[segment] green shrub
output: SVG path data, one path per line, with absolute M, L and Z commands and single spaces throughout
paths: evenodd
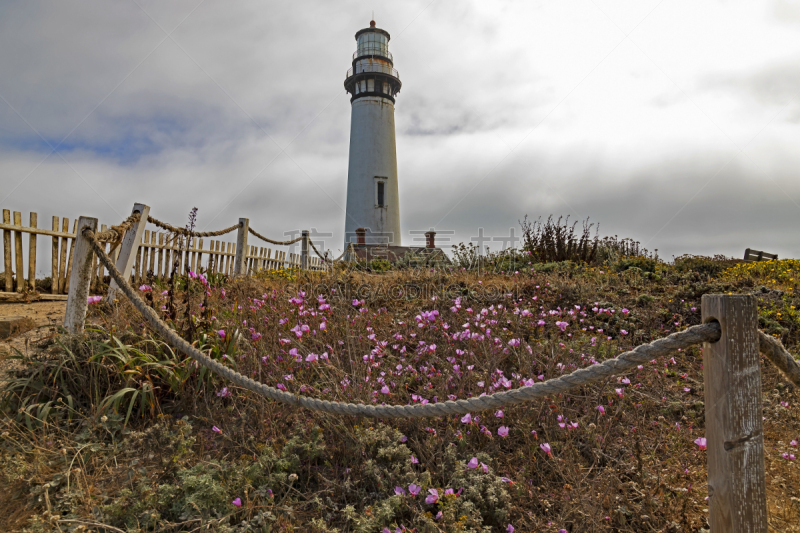
M 691 271 L 715 277 L 730 267 L 740 263 L 740 261 L 729 258 L 723 255 L 716 255 L 712 257 L 686 254 L 675 258 L 674 263 L 675 269 L 680 272 L 687 272 Z
M 618 272 L 622 272 L 633 268 L 637 268 L 643 272 L 656 273 L 657 261 L 654 259 L 644 256 L 638 256 L 629 258 L 621 259 L 616 262 L 611 266 Z

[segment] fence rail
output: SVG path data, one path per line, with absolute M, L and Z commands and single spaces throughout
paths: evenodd
M 52 216 L 51 230 L 38 227 L 38 213 L 30 211 L 27 225 L 22 224 L 22 212 L 3 209 L 1 228 L 3 235 L 3 274 L 0 278 L 0 290 L 10 293 L 35 292 L 43 287 L 37 287 L 36 275 L 41 259 L 37 257 L 37 248 L 43 243 L 38 239 L 49 238 L 51 263 L 49 293 L 56 295 L 66 295 L 70 284 L 78 218 Z M 129 279 L 133 284 L 155 279 L 163 280 L 169 277 L 177 260 L 177 273 L 183 273 L 187 267 L 195 272 L 204 269 L 209 272 L 234 275 L 238 243 L 215 239 L 189 237 L 154 228 L 143 230 L 137 246 L 132 251 L 134 259 Z M 267 271 L 302 268 L 303 263 L 302 254 L 274 248 L 249 245 L 246 249 L 246 274 Z M 96 294 L 104 290 L 107 269 L 95 257 L 90 268 L 90 292 Z M 313 270 L 323 270 L 326 266 L 325 260 L 315 257 L 308 257 L 307 268 Z M 114 247 L 110 242 L 101 244 L 116 264 L 121 247 Z M 98 227 L 104 232 L 109 226 L 103 224 Z

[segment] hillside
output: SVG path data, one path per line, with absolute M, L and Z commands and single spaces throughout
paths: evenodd
M 706 529 L 706 453 L 694 442 L 704 435 L 702 349 L 695 347 L 641 366 L 636 372 L 544 400 L 469 415 L 424 419 L 374 420 L 317 413 L 273 402 L 231 385 L 172 351 L 125 300 L 115 307 L 92 304 L 85 336 L 44 335 L 2 390 L 3 407 L 0 476 L 7 489 L 0 496 L 0 531 L 450 531 L 643 531 L 688 532 Z M 173 285 L 142 285 L 141 294 L 184 338 L 215 359 L 263 383 L 320 399 L 378 404 L 433 403 L 511 389 L 567 373 L 701 322 L 700 297 L 708 293 L 756 293 L 759 303 L 759 325 L 797 355 L 800 332 L 799 260 L 746 263 L 719 258 L 682 257 L 669 264 L 641 255 L 594 266 L 566 261 L 542 262 L 519 254 L 495 257 L 476 267 L 386 269 L 384 265 L 364 265 L 321 273 L 276 272 L 241 280 L 193 275 L 173 280 Z M 773 531 L 800 531 L 800 496 L 798 392 L 764 359 L 762 369 L 769 514 Z

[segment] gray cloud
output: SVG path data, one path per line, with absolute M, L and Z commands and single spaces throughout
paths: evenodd
M 759 35 L 787 27 L 778 20 L 755 21 L 748 65 L 740 65 L 736 54 L 686 54 L 682 50 L 707 46 L 703 32 L 675 25 L 713 21 L 716 41 L 735 49 L 739 20 L 725 10 L 686 16 L 687 5 L 662 6 L 637 27 L 634 37 L 646 56 L 623 38 L 618 28 L 591 6 L 505 2 L 378 2 L 377 22 L 392 34 L 391 48 L 404 85 L 397 102 L 396 115 L 402 222 L 405 231 L 431 228 L 455 231 L 454 241 L 467 240 L 481 227 L 499 235 L 525 215 L 570 214 L 600 222 L 602 233 L 634 237 L 667 257 L 684 252 L 738 255 L 748 246 L 795 256 L 800 194 L 795 176 L 800 73 L 794 61 L 782 61 Z M 113 224 L 138 200 L 150 204 L 157 217 L 180 224 L 191 207 L 199 207 L 199 225 L 209 230 L 227 225 L 246 215 L 260 232 L 281 237 L 284 231 L 312 226 L 335 234 L 327 246 L 342 247 L 351 104 L 341 85 L 355 45 L 352 35 L 367 24 L 369 12 L 359 3 L 222 4 L 198 1 L 169 3 L 140 1 L 154 21 L 133 2 L 76 4 L 11 2 L 0 7 L 0 93 L 46 140 L 42 140 L 13 110 L 0 101 L 0 197 L 3 207 L 44 216 L 89 214 Z M 749 142 L 759 131 L 763 132 L 675 217 L 675 213 L 738 151 L 727 136 Z M 648 13 L 627 13 L 621 8 L 608 12 L 630 30 Z M 783 57 L 800 57 L 800 36 L 784 39 Z M 761 129 L 777 111 L 784 113 L 766 130 Z M 69 134 L 56 155 L 49 150 Z

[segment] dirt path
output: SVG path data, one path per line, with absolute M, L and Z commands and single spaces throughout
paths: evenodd
M 7 339 L 0 340 L 0 375 L 4 374 L 6 370 L 10 369 L 14 363 L 7 358 L 17 350 L 24 354 L 28 353 L 32 344 L 37 340 L 52 334 L 56 331 L 55 327 L 45 327 L 58 325 L 62 323 L 67 302 L 59 301 L 45 301 L 43 302 L 21 303 L 6 303 L 0 304 L 0 316 L 23 316 L 32 319 L 37 327 L 29 331 L 15 335 Z

